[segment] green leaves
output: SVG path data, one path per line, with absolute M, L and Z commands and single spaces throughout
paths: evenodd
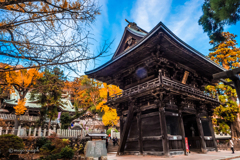
M 66 78 L 63 73 L 59 68 L 55 68 L 52 70 L 48 70 L 46 69 L 42 78 L 38 79 L 37 83 L 34 86 L 34 88 L 31 93 L 31 99 L 37 99 L 40 104 L 42 105 L 42 109 L 46 111 L 45 113 L 47 114 L 50 119 L 54 119 L 57 118 L 58 112 L 57 108 L 64 105 L 64 103 L 61 99 L 62 93 L 63 95 L 64 82 L 66 79 Z
M 205 1 L 202 7 L 203 13 L 199 20 L 199 25 L 202 25 L 204 32 L 207 32 L 209 37 L 216 42 L 220 42 L 225 40 L 224 36 L 221 33 L 223 32 L 224 28 L 225 25 L 229 25 L 236 24 L 236 22 L 240 20 L 240 1 L 238 0 L 205 0 Z

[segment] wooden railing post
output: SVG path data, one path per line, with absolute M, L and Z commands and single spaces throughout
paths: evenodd
M 21 126 L 18 126 L 17 132 L 17 136 L 21 136 L 20 135 Z
M 47 136 L 46 135 L 46 128 L 44 128 L 43 137 Z
M 10 127 L 6 127 L 6 134 L 8 134 L 9 128 Z
M 38 129 L 34 128 L 34 132 L 33 135 L 35 138 L 36 134 L 36 130 Z
M 2 134 L 2 127 L 0 127 L 0 137 Z
M 28 136 L 31 136 L 31 128 L 30 126 Z
M 39 127 L 38 132 L 38 137 L 39 137 L 43 136 L 41 134 L 41 127 Z

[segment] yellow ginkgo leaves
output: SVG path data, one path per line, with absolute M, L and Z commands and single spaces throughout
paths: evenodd
M 117 125 L 119 118 L 117 114 L 116 109 L 109 108 L 108 111 L 106 111 L 102 118 L 102 121 L 105 126 L 112 126 Z
M 18 103 L 18 105 L 14 107 L 15 111 L 15 112 L 16 115 L 20 115 L 24 114 L 27 109 L 25 106 L 25 102 L 26 103 L 24 98 L 24 100 L 20 100 L 19 98 Z
M 102 123 L 103 121 L 104 125 L 109 126 L 117 125 L 119 118 L 117 115 L 116 109 L 113 109 L 109 107 L 106 105 L 105 104 L 107 101 L 107 95 L 112 96 L 112 95 L 121 93 L 121 89 L 118 87 L 114 85 L 108 85 L 105 83 L 103 83 L 103 87 L 99 90 L 100 94 L 100 96 L 103 100 L 96 106 L 96 109 L 99 110 L 104 111 L 104 114 L 102 118 Z

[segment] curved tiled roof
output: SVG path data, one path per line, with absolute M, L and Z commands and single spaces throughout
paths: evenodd
M 113 59 L 113 58 L 109 61 L 95 69 L 85 72 L 86 75 L 90 75 L 96 73 L 101 70 L 111 65 L 117 61 L 123 58 L 139 47 L 161 29 L 169 36 L 173 39 L 184 48 L 191 52 L 192 53 L 199 58 L 201 58 L 206 63 L 211 64 L 211 66 L 216 68 L 217 69 L 222 71 L 226 71 L 226 69 L 224 68 L 212 61 L 201 53 L 196 50 L 187 44 L 179 38 L 172 32 L 161 22 L 158 24 L 148 33 L 139 41 L 132 47 L 127 50 L 124 51 Z
M 64 111 L 75 112 L 74 106 L 71 103 L 69 99 L 70 98 L 69 96 L 71 95 L 69 95 L 65 98 L 60 99 L 64 102 L 63 108 L 61 105 L 60 108 L 60 109 Z M 28 108 L 41 108 L 41 104 L 37 103 L 36 104 L 36 100 L 34 101 L 35 100 L 30 100 L 31 94 L 32 93 L 28 92 L 25 97 L 26 99 L 25 107 L 26 106 Z M 9 105 L 16 106 L 18 101 L 19 98 L 20 100 L 20 97 L 17 91 L 15 89 L 15 93 L 11 93 L 10 98 L 9 100 L 4 100 L 4 104 L 5 103 Z

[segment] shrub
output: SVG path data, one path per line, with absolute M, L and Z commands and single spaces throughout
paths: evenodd
M 61 154 L 61 158 L 68 159 L 72 159 L 74 155 L 74 153 L 73 149 L 68 146 L 67 146 L 63 148 L 62 147 Z
M 112 128 L 109 128 L 106 133 L 107 135 L 111 134 L 111 132 Z
M 5 157 L 9 157 L 10 153 L 9 155 L 9 149 L 22 149 L 24 148 L 24 144 L 22 139 L 17 136 L 9 134 L 4 134 L 6 135 L 1 135 L 0 138 L 0 146 L 1 154 L 5 155 L 3 156 Z
M 40 137 L 42 138 L 37 139 L 36 143 L 36 147 L 40 148 L 45 144 L 51 141 L 47 140 L 48 139 L 44 137 Z
M 109 128 L 106 133 L 107 135 L 111 134 L 111 130 L 113 130 L 113 128 Z M 114 130 L 116 133 L 119 132 L 116 128 Z
M 48 137 L 50 140 L 43 139 L 39 139 L 38 144 L 38 145 L 42 145 L 41 147 L 40 150 L 41 155 L 43 155 L 44 156 L 40 159 L 44 159 L 46 160 L 50 159 L 52 160 L 59 159 L 63 156 L 61 156 L 62 149 L 63 149 L 69 145 L 69 140 L 67 139 L 61 139 L 57 137 L 56 138 L 56 134 L 54 134 Z M 70 156 L 70 150 L 65 149 L 64 151 L 64 155 L 68 153 Z M 73 148 L 72 151 L 73 153 Z M 45 144 L 43 145 L 41 144 Z

